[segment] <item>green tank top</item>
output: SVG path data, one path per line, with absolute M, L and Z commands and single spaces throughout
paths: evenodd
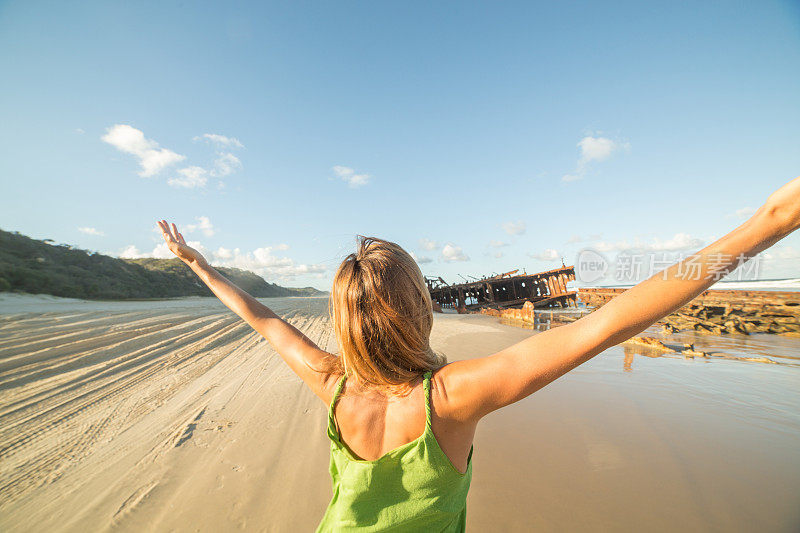
M 466 520 L 466 499 L 472 475 L 471 448 L 466 472 L 461 475 L 441 449 L 432 431 L 431 422 L 430 391 L 431 372 L 426 372 L 423 380 L 426 414 L 425 431 L 420 437 L 387 453 L 375 461 L 360 460 L 354 456 L 340 438 L 334 416 L 334 410 L 345 381 L 343 376 L 339 382 L 330 405 L 327 430 L 331 443 L 330 472 L 333 485 L 333 497 L 316 532 L 341 531 L 356 531 L 360 532 L 387 531 L 464 532 Z

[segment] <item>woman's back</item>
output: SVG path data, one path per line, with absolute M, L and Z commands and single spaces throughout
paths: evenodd
M 431 403 L 431 373 L 427 371 L 421 383 L 413 387 L 407 395 L 395 397 L 361 391 L 354 387 L 350 387 L 350 394 L 342 394 L 347 379 L 341 378 L 333 395 L 329 411 L 328 435 L 331 441 L 330 471 L 333 484 L 333 497 L 318 531 L 355 529 L 384 531 L 393 528 L 400 530 L 464 531 L 467 493 L 471 479 L 471 451 L 465 459 L 465 471 L 458 470 L 441 448 L 433 431 Z
M 352 379 L 345 382 L 336 401 L 335 418 L 339 434 L 353 455 L 364 460 L 375 460 L 392 450 L 416 439 L 426 430 L 426 416 L 424 378 L 420 377 L 418 381 L 412 384 L 407 394 L 391 395 L 372 389 L 361 389 Z M 474 428 L 458 423 L 443 416 L 445 410 L 444 401 L 441 397 L 441 386 L 437 383 L 436 374 L 432 374 L 431 381 L 430 401 L 432 430 L 440 446 L 458 471 L 465 472 L 467 467 L 467 458 L 470 452 Z

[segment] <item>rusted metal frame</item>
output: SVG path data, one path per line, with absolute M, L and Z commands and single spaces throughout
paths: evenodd
M 540 273 L 513 276 L 518 270 L 505 273 L 493 277 L 455 285 L 446 285 L 441 277 L 429 280 L 430 297 L 442 306 L 466 306 L 467 297 L 475 301 L 469 305 L 474 306 L 486 302 L 506 306 L 527 300 L 536 301 L 566 295 L 566 298 L 554 299 L 559 305 L 573 305 L 576 297 L 567 291 L 566 283 L 574 279 L 574 267 L 564 267 Z M 445 285 L 434 288 L 434 283 Z

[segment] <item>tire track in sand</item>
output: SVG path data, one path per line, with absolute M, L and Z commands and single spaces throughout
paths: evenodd
M 234 314 L 206 308 L 160 309 L 110 314 L 95 312 L 33 313 L 0 316 L 0 330 L 4 335 L 0 347 L 0 511 L 11 512 L 19 504 L 33 501 L 47 486 L 61 484 L 79 492 L 82 482 L 69 476 L 88 458 L 114 461 L 127 450 L 115 449 L 113 441 L 137 423 L 167 405 L 172 397 L 193 387 L 193 383 L 204 378 L 216 365 L 267 344 Z M 297 302 L 278 301 L 274 309 L 324 349 L 330 340 L 330 330 L 323 306 L 313 302 L 298 310 Z M 148 454 L 153 461 L 190 441 L 206 410 L 201 404 L 192 413 L 171 419 L 167 439 Z M 121 503 L 113 517 L 114 523 L 128 515 L 159 483 L 155 479 Z M 224 386 L 224 373 L 220 373 L 215 386 Z

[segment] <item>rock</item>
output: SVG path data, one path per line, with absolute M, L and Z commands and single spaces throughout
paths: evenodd
M 529 301 L 526 301 L 523 306 L 521 310 L 521 319 L 525 322 L 533 324 L 535 321 L 535 312 L 533 303 Z
M 684 348 L 681 352 L 682 355 L 689 358 L 698 357 L 702 357 L 706 358 L 710 356 L 706 352 L 695 350 L 693 344 L 684 344 Z
M 721 290 L 708 290 L 660 322 L 664 335 L 687 329 L 702 333 L 725 334 L 743 334 L 764 333 L 781 334 L 791 332 L 800 332 L 800 293 L 789 292 Z M 602 297 L 605 303 L 625 291 L 614 289 L 583 289 L 581 295 Z
M 623 342 L 623 344 L 633 344 L 663 351 L 671 352 L 675 351 L 673 349 L 666 346 L 659 340 L 655 338 L 651 337 L 633 337 Z

